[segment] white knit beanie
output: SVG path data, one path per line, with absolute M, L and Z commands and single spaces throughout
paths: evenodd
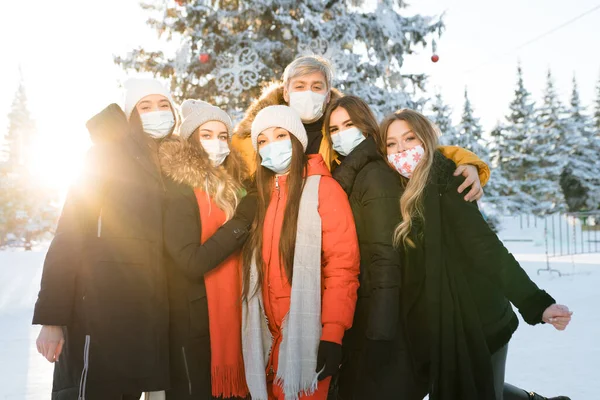
M 124 109 L 127 119 L 129 119 L 133 111 L 140 100 L 149 95 L 162 95 L 168 99 L 174 112 L 176 113 L 176 108 L 169 90 L 159 81 L 154 79 L 131 78 L 124 83 L 125 93 Z
M 251 139 L 255 150 L 257 150 L 257 138 L 260 133 L 269 128 L 281 128 L 285 129 L 297 138 L 302 145 L 305 152 L 308 144 L 308 139 L 305 128 L 302 122 L 300 115 L 293 109 L 284 105 L 276 105 L 263 108 L 256 116 L 251 127 Z
M 187 140 L 198 127 L 209 121 L 217 121 L 221 122 L 226 126 L 229 136 L 231 136 L 233 132 L 233 124 L 231 119 L 227 113 L 221 109 L 206 102 L 199 100 L 188 99 L 184 101 L 181 106 L 181 110 L 183 119 L 179 132 L 181 137 Z

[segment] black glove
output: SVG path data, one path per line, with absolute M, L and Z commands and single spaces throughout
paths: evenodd
M 365 349 L 364 348 L 365 366 L 368 372 L 375 372 L 388 365 L 392 362 L 395 356 L 394 346 L 392 341 L 367 339 Z
M 251 225 L 254 220 L 257 208 L 258 202 L 258 194 L 255 190 L 247 194 L 240 202 L 237 207 L 235 213 L 234 218 L 241 219 L 247 222 L 248 225 Z
M 317 358 L 317 365 L 316 372 L 320 373 L 318 379 L 320 381 L 326 379 L 327 377 L 335 375 L 339 370 L 342 359 L 342 346 L 336 343 L 325 341 L 320 341 Z

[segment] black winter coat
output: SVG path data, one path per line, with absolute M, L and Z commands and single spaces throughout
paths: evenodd
M 339 378 L 339 397 L 345 399 L 368 399 L 405 398 L 405 389 L 400 378 L 407 375 L 410 365 L 400 315 L 401 259 L 393 244 L 393 232 L 401 220 L 399 200 L 403 191 L 400 175 L 392 169 L 378 152 L 373 138 L 367 138 L 350 153 L 334 171 L 333 176 L 348 194 L 356 225 L 360 249 L 360 285 L 355 315 L 352 328 L 346 332 L 343 342 L 344 359 Z M 365 369 L 365 358 L 369 341 L 382 342 L 393 354 L 391 364 L 379 371 L 377 375 Z
M 164 191 L 158 164 L 152 161 L 149 145 L 142 133 L 115 135 L 116 131 L 128 132 L 128 125 L 122 112 L 114 106 L 103 111 L 93 119 L 92 135 L 96 143 L 89 151 L 86 170 L 81 179 L 70 191 L 44 264 L 41 286 L 33 317 L 33 324 L 63 326 L 66 340 L 60 360 L 55 366 L 52 399 L 77 399 L 79 390 L 85 391 L 87 400 L 106 399 L 113 395 L 163 390 L 169 387 L 168 364 L 168 306 L 166 277 L 163 260 L 163 230 L 162 219 Z M 84 370 L 84 355 L 89 369 Z M 114 136 L 107 141 L 106 135 Z
M 408 250 L 403 270 L 402 313 L 416 372 L 422 377 L 420 391 L 431 387 L 430 400 L 477 400 L 494 399 L 490 355 L 507 344 L 519 324 L 510 303 L 517 307 L 526 322 L 536 324 L 541 322 L 543 311 L 556 301 L 535 285 L 483 219 L 476 203 L 465 202 L 457 190 L 464 178 L 452 176 L 456 165 L 438 152 L 435 156 L 429 183 L 426 188 L 424 202 L 424 226 L 417 226 L 413 236 L 417 243 L 417 248 Z
M 167 400 L 196 399 L 211 399 L 211 358 L 207 294 L 203 276 L 212 270 L 242 246 L 247 238 L 251 221 L 237 215 L 227 222 L 203 244 L 200 243 L 202 224 L 197 200 L 193 189 L 204 183 L 206 178 L 200 156 L 195 148 L 185 142 L 170 142 L 161 147 L 161 164 L 166 174 L 167 199 L 165 208 L 164 225 L 165 248 L 167 255 L 167 269 L 169 289 L 170 321 L 170 346 L 171 388 L 167 393 Z M 228 157 L 238 156 L 235 152 Z

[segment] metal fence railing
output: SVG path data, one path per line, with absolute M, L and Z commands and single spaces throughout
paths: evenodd
M 557 273 L 560 277 L 563 274 L 558 270 L 550 267 L 550 260 L 557 257 L 590 253 L 596 253 L 600 252 L 600 211 L 588 212 L 565 213 L 550 215 L 541 218 L 543 222 L 534 217 L 534 224 L 544 223 L 544 237 L 546 253 L 546 268 L 542 268 L 538 270 L 538 275 L 542 272 Z M 573 257 L 571 262 L 575 263 Z

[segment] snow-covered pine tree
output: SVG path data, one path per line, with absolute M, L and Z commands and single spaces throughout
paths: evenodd
M 594 102 L 594 111 L 592 123 L 592 141 L 593 145 L 597 150 L 597 154 L 600 154 L 600 79 L 599 79 L 596 86 L 596 98 Z M 591 197 L 595 200 L 595 206 L 593 206 L 593 209 L 598 210 L 600 209 L 600 181 L 596 185 L 594 192 Z M 600 170 L 600 157 L 597 157 L 595 167 L 594 165 L 593 170 L 598 171 Z
M 529 171 L 526 183 L 531 189 L 531 194 L 536 201 L 532 210 L 535 215 L 542 215 L 565 210 L 564 198 L 560 185 L 560 176 L 565 165 L 567 149 L 564 145 L 566 136 L 565 115 L 565 109 L 557 96 L 551 71 L 548 69 L 546 86 L 542 103 L 536 111 L 536 128 L 531 139 L 531 148 L 536 161 Z
M 440 132 L 440 143 L 443 145 L 450 145 L 456 134 L 455 129 L 452 123 L 452 108 L 444 102 L 440 91 L 436 92 L 434 101 L 431 106 L 431 113 L 429 117 L 432 122 L 437 126 Z
M 8 115 L 8 130 L 4 139 L 5 143 L 5 152 L 4 157 L 7 161 L 12 169 L 15 169 L 27 165 L 30 157 L 28 151 L 33 142 L 35 131 L 35 124 L 29 112 L 27 104 L 27 96 L 23 80 L 21 75 L 18 87 L 14 97 L 10 112 Z
M 526 214 L 531 212 L 535 202 L 532 196 L 532 188 L 530 182 L 532 178 L 532 169 L 538 160 L 533 150 L 531 141 L 536 129 L 534 118 L 535 105 L 531 99 L 531 95 L 525 87 L 520 63 L 517 68 L 517 84 L 514 93 L 514 97 L 509 106 L 509 113 L 505 118 L 505 122 L 497 126 L 492 133 L 492 151 L 491 158 L 492 168 L 501 170 L 493 176 L 490 184 L 496 189 L 492 190 L 499 199 L 494 203 L 501 203 L 504 211 L 514 214 Z
M 53 228 L 57 217 L 57 208 L 53 203 L 57 196 L 53 193 L 32 180 L 27 167 L 30 160 L 30 151 L 35 135 L 35 124 L 28 111 L 26 89 L 22 78 L 19 83 L 11 109 L 8 115 L 8 132 L 5 139 L 6 147 L 5 161 L 0 163 L 0 247 L 9 244 L 15 246 L 24 246 L 29 239 L 33 239 Z
M 596 98 L 594 102 L 594 108 L 593 123 L 595 130 L 595 134 L 596 138 L 600 140 L 600 79 L 599 79 L 596 85 Z
M 428 46 L 430 38 L 441 35 L 444 26 L 440 19 L 421 15 L 403 16 L 404 1 L 394 0 L 378 1 L 375 10 L 367 10 L 361 0 L 308 0 L 300 2 L 285 0 L 260 0 L 252 1 L 230 0 L 147 0 L 142 7 L 152 15 L 147 22 L 169 41 L 165 48 L 177 47 L 172 56 L 161 50 L 136 49 L 124 57 L 116 57 L 115 61 L 126 69 L 149 72 L 170 80 L 175 97 L 179 100 L 186 98 L 199 98 L 226 109 L 235 116 L 239 116 L 259 94 L 263 83 L 281 79 L 284 67 L 298 56 L 304 54 L 320 54 L 332 60 L 337 72 L 334 84 L 339 90 L 362 97 L 380 117 L 401 107 L 421 108 L 425 101 L 421 92 L 426 77 L 422 74 L 402 74 L 402 68 L 405 56 L 416 51 L 419 46 Z
M 600 151 L 593 135 L 593 125 L 591 119 L 585 114 L 585 109 L 581 104 L 576 78 L 574 76 L 570 103 L 569 116 L 565 119 L 566 133 L 564 148 L 568 153 L 560 179 L 560 183 L 569 211 L 573 212 L 594 209 L 598 204 L 598 200 L 593 197 L 599 185 L 598 169 L 594 168 L 598 162 Z
M 479 118 L 474 117 L 474 111 L 469 98 L 467 88 L 465 88 L 464 95 L 464 100 L 463 111 L 460 123 L 455 129 L 456 133 L 454 141 L 447 144 L 449 144 L 465 148 L 473 152 L 481 159 L 487 162 L 489 161 L 489 154 L 483 136 L 483 130 L 479 122 Z
M 485 193 L 484 202 L 491 205 L 498 212 L 502 214 L 518 211 L 518 205 L 513 203 L 516 197 L 513 191 L 513 186 L 506 178 L 504 168 L 502 161 L 503 149 L 504 148 L 503 141 L 505 133 L 505 129 L 499 121 L 498 121 L 494 129 L 490 132 L 489 151 L 489 166 L 491 170 L 491 174 L 490 179 L 484 189 Z

